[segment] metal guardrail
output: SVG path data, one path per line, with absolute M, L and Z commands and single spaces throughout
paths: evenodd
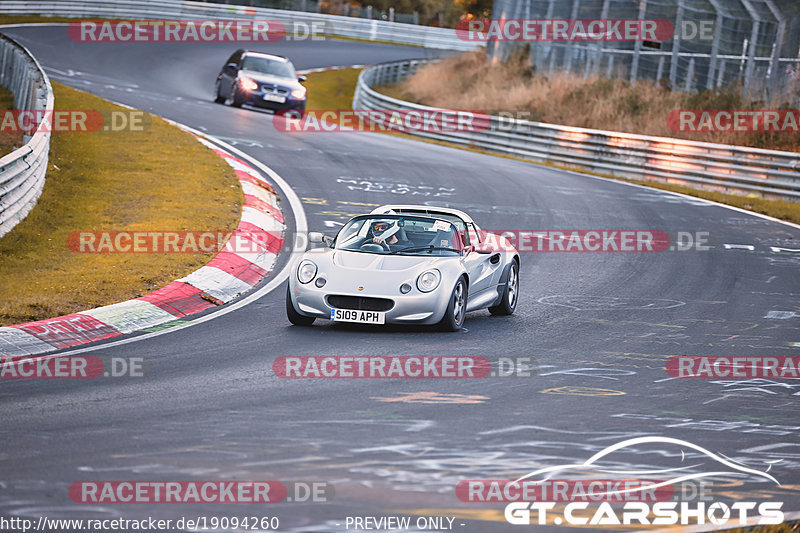
M 661 181 L 724 192 L 800 202 L 800 154 L 796 153 L 598 130 L 565 126 L 490 116 L 486 118 L 476 117 L 471 131 L 408 131 L 413 135 L 541 162 L 580 168 L 596 172 L 637 179 Z M 352 108 L 362 110 L 385 110 L 433 112 L 437 109 L 392 98 L 375 91 L 373 87 L 400 82 L 428 60 L 405 60 L 379 64 L 366 69 L 359 75 Z
M 37 202 L 44 186 L 50 142 L 50 129 L 48 120 L 40 122 L 32 136 L 24 138 L 25 145 L 0 159 L 0 237 L 6 234 L 28 214 Z M 54 102 L 52 89 L 48 78 L 36 60 L 27 49 L 10 38 L 0 35 L 0 84 L 14 94 L 14 105 L 17 110 L 40 111 L 52 117 Z
M 300 23 L 310 27 L 312 23 L 320 26 L 323 34 L 441 49 L 470 50 L 478 48 L 480 44 L 461 40 L 453 29 L 433 27 L 305 12 L 180 0 L 93 0 L 77 1 L 71 0 L 31 1 L 3 0 L 0 4 L 0 13 L 10 15 L 37 14 L 50 16 L 114 18 L 143 20 L 148 19 L 181 20 L 220 19 L 275 20 L 285 24 Z

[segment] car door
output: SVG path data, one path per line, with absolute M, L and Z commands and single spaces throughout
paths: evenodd
M 496 284 L 500 276 L 500 270 L 502 266 L 501 256 L 499 252 L 486 253 L 477 251 L 476 247 L 480 244 L 480 235 L 470 223 L 466 233 L 468 251 L 463 260 L 470 280 L 468 308 L 470 310 L 482 307 L 493 302 L 496 297 L 496 291 L 489 290 Z
M 220 79 L 220 95 L 226 97 L 232 97 L 232 88 L 238 73 L 239 66 L 244 53 L 244 50 L 237 50 L 226 62 L 219 75 Z

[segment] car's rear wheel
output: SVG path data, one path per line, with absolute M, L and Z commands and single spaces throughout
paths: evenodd
M 439 328 L 445 331 L 457 331 L 461 329 L 463 325 L 466 311 L 467 295 L 467 284 L 462 276 L 457 282 L 450 297 L 445 313 L 442 319 L 438 324 Z
M 508 272 L 507 279 L 501 300 L 496 306 L 489 307 L 490 313 L 494 315 L 510 315 L 514 313 L 517 304 L 519 293 L 519 269 L 516 261 L 512 261 Z
M 223 104 L 225 102 L 226 98 L 221 96 L 220 93 L 220 82 L 218 79 L 215 84 L 215 90 L 214 94 L 215 94 L 214 102 L 219 104 Z
M 288 319 L 293 325 L 302 326 L 311 326 L 316 319 L 313 317 L 309 317 L 299 314 L 296 309 L 295 309 L 291 299 L 290 288 L 287 286 L 286 301 L 286 310 Z

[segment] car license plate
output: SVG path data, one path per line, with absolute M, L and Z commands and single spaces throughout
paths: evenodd
M 282 96 L 268 93 L 263 95 L 263 99 L 266 101 L 276 102 L 280 103 L 284 103 L 286 100 L 285 96 Z
M 362 323 L 379 324 L 385 324 L 385 312 L 341 309 L 332 309 L 331 312 L 330 320 L 334 321 Z

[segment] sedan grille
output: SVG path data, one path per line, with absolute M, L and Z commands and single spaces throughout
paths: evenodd
M 328 305 L 334 308 L 345 309 L 371 311 L 388 311 L 395 305 L 392 299 L 368 297 L 349 296 L 343 295 L 330 295 L 327 297 Z
M 279 87 L 271 84 L 262 84 L 262 90 L 266 93 L 271 93 L 279 95 L 285 96 L 289 94 L 289 89 L 283 87 Z

